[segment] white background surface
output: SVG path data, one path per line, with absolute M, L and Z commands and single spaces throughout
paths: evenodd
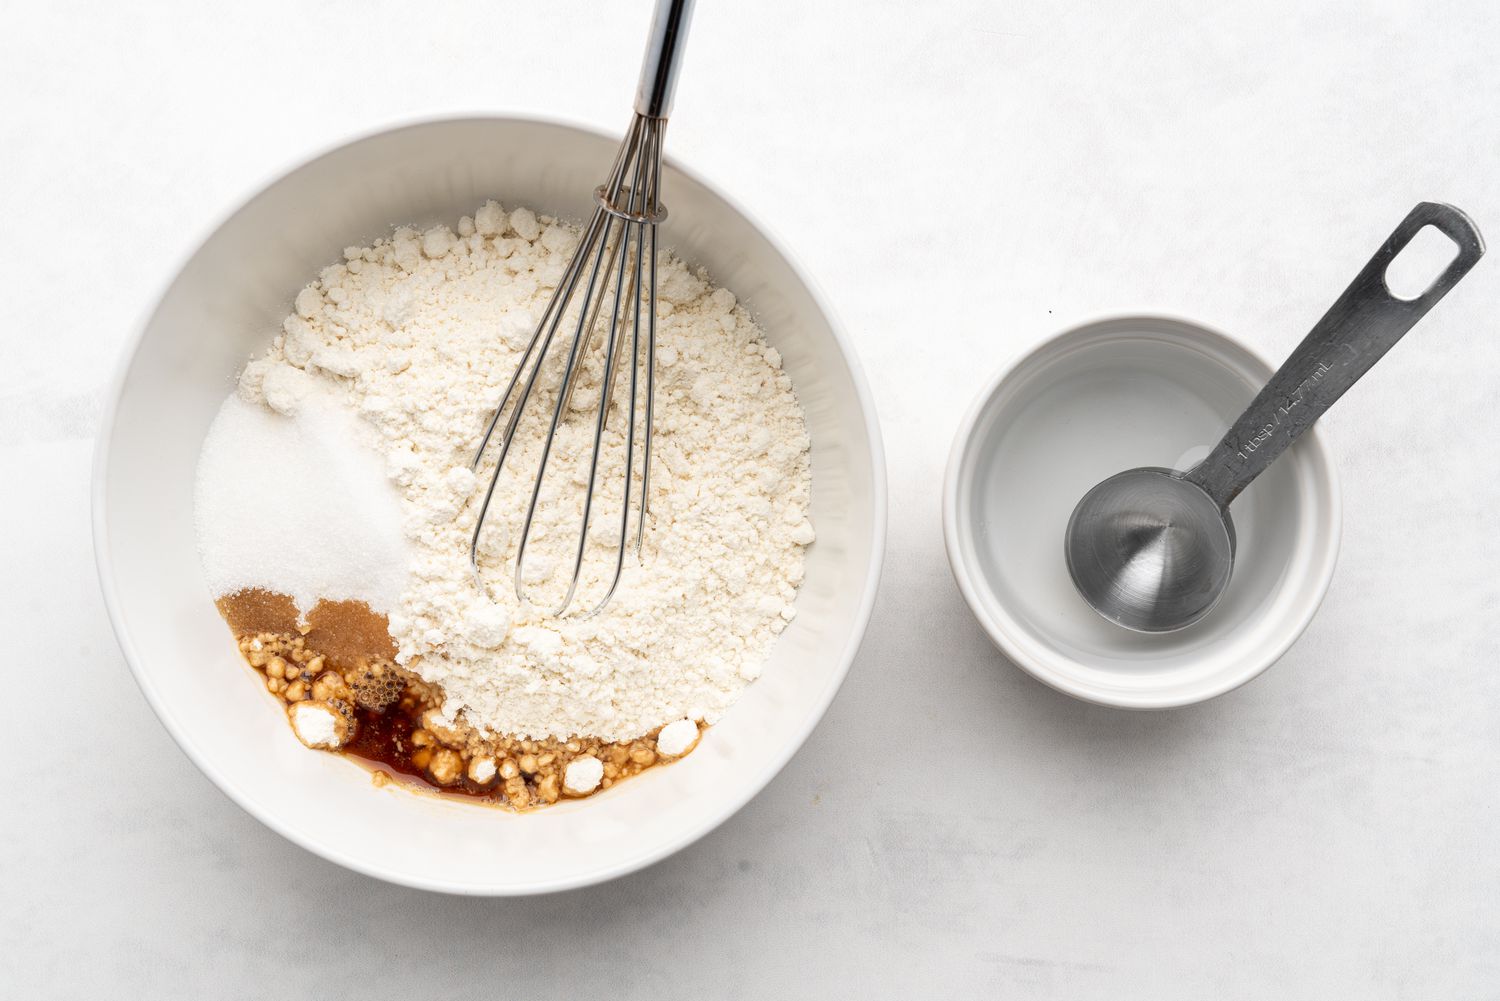
M 1028 679 L 993 650 L 957 596 L 941 546 L 938 485 L 952 429 L 974 391 L 1006 355 L 1084 316 L 1135 308 L 1182 314 L 1233 332 L 1277 357 L 1289 350 L 1416 200 L 1451 200 L 1500 241 L 1500 20 L 1489 3 L 744 4 L 702 0 L 668 145 L 773 225 L 820 278 L 860 346 L 881 412 L 891 468 L 892 519 L 885 585 L 863 653 L 823 725 L 767 792 L 710 836 L 669 861 L 607 886 L 534 901 L 457 900 L 373 883 L 294 848 L 233 807 L 178 752 L 146 707 L 117 652 L 95 584 L 87 514 L 92 435 L 118 350 L 176 264 L 213 222 L 273 173 L 351 134 L 417 114 L 485 109 L 556 113 L 617 129 L 625 124 L 647 12 L 641 3 L 35 4 L 8 8 L 0 38 L 0 264 L 6 308 L 0 386 L 7 767 L 0 771 L 0 994 L 19 997 L 635 997 L 880 996 L 1450 998 L 1500 994 L 1500 676 L 1494 454 L 1500 399 L 1499 263 L 1492 256 L 1328 418 L 1347 501 L 1342 562 L 1321 615 L 1281 664 L 1241 691 L 1192 709 L 1143 716 L 1080 705 Z

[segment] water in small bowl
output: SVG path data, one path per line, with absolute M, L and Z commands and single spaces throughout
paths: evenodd
M 1312 441 L 1256 481 L 1234 504 L 1239 556 L 1229 588 L 1219 606 L 1206 619 L 1180 632 L 1153 635 L 1132 632 L 1100 618 L 1077 593 L 1067 573 L 1062 545 L 1067 521 L 1079 498 L 1104 477 L 1135 466 L 1189 468 L 1208 451 L 1269 375 L 1270 367 L 1224 336 L 1173 319 L 1135 318 L 1094 323 L 1050 341 L 1013 368 L 979 406 L 955 458 L 950 541 L 957 539 L 955 568 L 976 611 L 1000 644 L 1025 668 L 1072 694 L 1113 704 L 1156 707 L 1200 700 L 1227 690 L 1257 674 L 1294 639 L 1321 598 L 1337 545 L 1337 505 L 1322 443 Z

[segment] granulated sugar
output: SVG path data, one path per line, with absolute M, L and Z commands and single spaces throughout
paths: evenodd
M 319 599 L 363 601 L 380 613 L 396 610 L 407 583 L 411 551 L 403 534 L 401 498 L 384 474 L 384 460 L 376 448 L 378 439 L 334 393 L 308 377 L 297 411 L 280 413 L 232 395 L 224 403 L 205 440 L 198 467 L 195 512 L 199 548 L 210 589 L 216 597 L 253 587 L 290 595 L 305 615 Z
M 480 551 L 484 590 L 471 577 L 467 549 L 488 467 L 476 478 L 467 468 L 481 431 L 578 239 L 577 229 L 522 208 L 508 213 L 491 201 L 456 228 L 404 229 L 368 248 L 352 247 L 296 297 L 295 310 L 267 354 L 247 367 L 240 385 L 244 397 L 299 416 L 325 392 L 338 399 L 377 432 L 386 474 L 398 492 L 409 576 L 389 616 L 401 663 L 446 692 L 442 715 L 497 734 L 629 740 L 677 720 L 716 720 L 761 671 L 775 638 L 793 617 L 805 546 L 815 537 L 807 516 L 810 482 L 804 417 L 775 351 L 733 294 L 663 253 L 659 268 L 656 414 L 651 501 L 642 563 L 630 556 L 617 597 L 595 618 L 555 618 L 517 600 L 510 582 L 516 539 L 545 425 L 524 421 L 496 495 Z M 540 595 L 557 594 L 572 569 L 567 549 L 575 535 L 591 435 L 587 420 L 575 420 L 559 439 L 526 573 Z M 615 436 L 601 459 L 599 514 L 591 526 L 579 601 L 586 610 L 601 596 L 612 566 L 623 480 L 623 435 Z M 574 402 L 598 399 L 603 362 L 595 357 L 585 367 Z M 619 428 L 628 415 L 617 392 L 610 427 Z M 217 590 L 237 579 L 222 569 L 209 572 Z M 281 550 L 287 580 L 300 555 Z M 303 501 L 340 506 L 327 495 Z

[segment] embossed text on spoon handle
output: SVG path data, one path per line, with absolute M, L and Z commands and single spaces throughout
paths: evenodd
M 1210 454 L 1184 476 L 1225 507 L 1354 384 L 1464 276 L 1485 252 L 1481 235 L 1466 214 L 1446 204 L 1425 202 L 1416 206 L 1280 368 Z M 1458 244 L 1458 254 L 1423 293 L 1410 300 L 1396 297 L 1388 289 L 1385 276 L 1387 266 L 1425 225 L 1434 226 Z

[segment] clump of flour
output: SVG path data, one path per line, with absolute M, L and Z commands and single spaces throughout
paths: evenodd
M 598 616 L 554 618 L 516 599 L 511 580 L 516 541 L 545 427 L 543 419 L 524 420 L 491 508 L 478 559 L 487 587 L 474 582 L 467 555 L 479 500 L 495 458 L 471 474 L 472 452 L 579 238 L 576 228 L 523 208 L 508 212 L 491 201 L 453 229 L 402 229 L 368 247 L 351 247 L 300 294 L 269 352 L 246 367 L 238 392 L 249 400 L 293 415 L 319 393 L 332 393 L 377 431 L 386 474 L 399 492 L 410 576 L 389 618 L 401 662 L 447 693 L 442 715 L 494 732 L 529 737 L 585 735 L 628 740 L 674 720 L 716 720 L 761 670 L 773 640 L 792 618 L 810 526 L 808 444 L 803 415 L 777 353 L 734 295 L 666 254 L 659 263 L 655 411 L 650 504 L 642 562 L 628 555 L 621 589 Z M 587 418 L 569 421 L 554 450 L 525 574 L 539 596 L 558 595 L 570 572 L 593 427 Z M 630 407 L 623 379 L 615 386 L 594 517 L 589 528 L 579 603 L 586 609 L 601 597 L 612 573 L 624 484 L 624 433 Z M 572 409 L 593 407 L 603 387 L 603 351 L 597 351 L 584 365 Z M 535 413 L 550 415 L 554 397 L 544 395 Z

